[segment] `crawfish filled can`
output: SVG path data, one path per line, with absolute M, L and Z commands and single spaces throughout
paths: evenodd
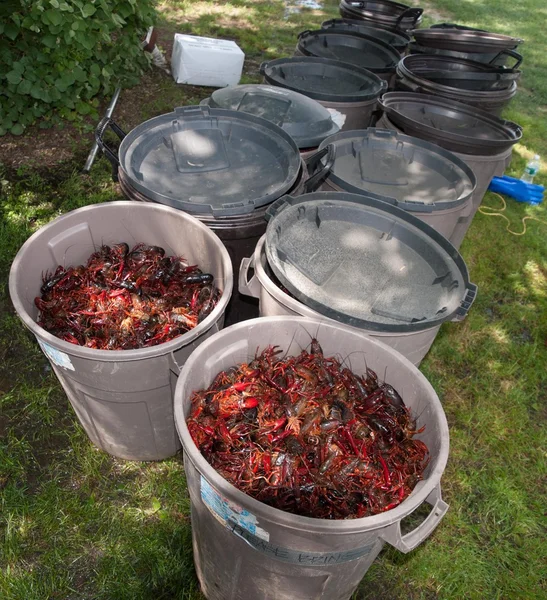
M 24 325 L 33 333 L 52 366 L 90 440 L 99 448 L 117 457 L 132 460 L 159 460 L 174 455 L 181 447 L 175 430 L 172 402 L 177 376 L 187 357 L 205 339 L 222 328 L 226 308 L 232 292 L 233 274 L 228 253 L 220 240 L 210 229 L 186 213 L 158 205 L 124 201 L 94 205 L 69 212 L 43 227 L 27 240 L 16 256 L 10 271 L 9 286 L 12 302 Z M 37 324 L 38 310 L 33 300 L 39 295 L 44 274 L 53 272 L 58 265 L 75 266 L 84 262 L 103 245 L 113 245 L 120 242 L 133 246 L 140 242 L 164 248 L 167 255 L 182 256 L 214 276 L 215 283 L 222 293 L 217 305 L 207 317 L 186 333 L 160 345 L 128 350 L 100 350 L 77 345 L 55 337 Z
M 373 339 L 335 323 L 299 317 L 269 317 L 239 323 L 210 338 L 190 357 L 181 373 L 175 393 L 175 421 L 184 449 L 185 470 L 190 494 L 195 566 L 203 591 L 208 600 L 260 598 L 319 600 L 348 600 L 386 542 L 404 552 L 409 552 L 434 530 L 448 508 L 442 499 L 440 481 L 448 457 L 449 439 L 445 415 L 435 391 L 417 368 L 395 350 Z M 326 356 L 344 357 L 353 372 L 363 375 L 367 367 L 385 375 L 385 379 L 399 391 L 405 403 L 417 418 L 416 428 L 426 427 L 418 437 L 429 447 L 431 458 L 424 472 L 423 480 L 416 485 L 409 497 L 396 507 L 374 516 L 344 520 L 319 519 L 290 514 L 253 499 L 227 482 L 201 455 L 190 436 L 186 422 L 193 392 L 208 387 L 219 372 L 252 360 L 257 350 L 271 345 L 278 346 L 289 356 L 298 354 L 309 345 L 312 337 L 316 337 Z M 404 536 L 401 532 L 401 520 L 425 502 L 433 506 L 431 513 L 416 529 Z

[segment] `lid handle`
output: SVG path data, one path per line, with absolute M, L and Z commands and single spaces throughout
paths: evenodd
M 310 30 L 305 30 L 301 32 L 300 32 L 297 37 L 298 37 L 298 40 L 311 34 L 313 32 Z
M 456 312 L 454 317 L 451 321 L 460 321 L 464 319 L 467 315 L 476 297 L 478 291 L 478 287 L 472 283 L 468 283 L 468 284 L 465 296 Z
M 163 142 L 172 151 L 177 170 L 181 173 L 204 173 L 230 168 L 230 163 L 225 144 L 224 136 L 216 117 L 210 117 L 210 128 L 191 129 L 187 124 L 178 120 L 174 120 L 171 135 L 163 137 Z
M 507 68 L 511 70 L 517 70 L 520 66 L 524 57 L 521 54 L 514 50 L 504 49 L 499 52 L 490 62 L 489 64 L 494 65 L 495 61 L 500 57 L 504 55 L 514 58 L 516 60 L 515 64 Z
M 190 116 L 202 114 L 204 116 L 210 116 L 210 107 L 207 105 L 197 105 L 193 106 L 175 107 L 174 111 L 177 115 Z
M 316 191 L 330 172 L 334 163 L 336 156 L 336 148 L 334 144 L 328 144 L 326 147 L 318 151 L 305 160 L 309 176 L 308 180 L 304 184 L 304 193 L 310 193 Z M 326 156 L 325 162 L 320 161 Z
M 265 218 L 268 222 L 281 212 L 288 207 L 293 205 L 294 199 L 289 195 L 285 195 L 275 201 L 270 205 L 266 211 Z
M 410 7 L 403 11 L 395 23 L 395 29 L 399 28 L 400 24 L 405 17 L 409 17 L 413 19 L 414 26 L 423 13 L 423 8 L 418 8 Z
M 265 62 L 262 62 L 259 68 L 259 71 L 260 75 L 265 76 L 266 69 L 268 68 L 269 64 L 269 62 L 267 61 L 263 61 Z
M 104 117 L 97 126 L 95 132 L 95 138 L 98 146 L 102 152 L 112 165 L 112 180 L 118 182 L 118 169 L 120 165 L 118 154 L 109 148 L 104 141 L 104 134 L 109 127 L 118 137 L 121 141 L 125 138 L 126 134 L 110 117 Z
M 293 103 L 289 98 L 285 98 L 273 97 L 262 92 L 258 91 L 245 92 L 240 101 L 236 110 L 240 110 L 246 113 L 246 103 L 251 102 L 253 98 L 258 98 L 262 99 L 262 108 L 269 109 L 268 113 L 269 113 L 268 119 L 277 125 L 282 127 Z M 279 93 L 283 94 L 285 90 L 279 89 Z M 254 112 L 252 109 L 248 112 Z

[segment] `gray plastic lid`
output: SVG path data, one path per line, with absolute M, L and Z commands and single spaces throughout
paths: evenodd
M 266 119 L 283 128 L 295 141 L 300 149 L 317 147 L 325 138 L 338 132 L 341 128 L 333 122 L 332 117 L 328 110 L 316 101 L 297 92 L 268 85 L 249 84 L 227 87 L 216 90 L 210 95 L 209 106 L 246 112 Z
M 328 179 L 344 191 L 361 194 L 370 192 L 381 196 L 402 208 L 415 212 L 429 212 L 448 209 L 463 204 L 472 194 L 476 185 L 476 177 L 468 165 L 454 154 L 434 144 L 389 130 L 371 128 L 341 132 L 327 139 L 322 145 L 333 144 L 336 149 L 336 157 Z
M 301 164 L 299 149 L 293 139 L 279 127 L 264 119 L 242 112 L 198 106 L 176 108 L 174 112 L 150 119 L 132 130 L 123 140 L 119 149 L 120 166 L 131 185 L 151 200 L 193 213 L 223 215 L 247 213 L 278 198 L 291 188 L 299 175 Z
M 387 88 L 387 82 L 381 79 L 373 73 L 359 66 L 327 58 L 305 57 L 282 58 L 262 63 L 260 70 L 266 81 L 271 84 L 296 91 L 316 100 L 324 102 L 365 102 L 379 97 Z
M 282 284 L 300 301 L 323 315 L 349 325 L 371 330 L 408 332 L 428 329 L 448 320 L 459 320 L 465 316 L 476 294 L 476 287 L 469 282 L 467 268 L 461 256 L 447 240 L 428 225 L 402 210 L 371 197 L 342 193 L 323 192 L 304 195 L 296 198 L 286 196 L 277 201 L 268 209 L 269 221 L 266 234 L 266 253 L 269 265 Z

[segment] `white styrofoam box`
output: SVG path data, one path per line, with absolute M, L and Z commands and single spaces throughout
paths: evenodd
M 238 84 L 241 77 L 245 55 L 234 41 L 201 37 L 175 33 L 171 63 L 172 73 L 176 83 L 180 83 L 216 87 L 224 87 Z

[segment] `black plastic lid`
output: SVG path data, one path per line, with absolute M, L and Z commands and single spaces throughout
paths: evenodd
M 380 105 L 391 122 L 405 133 L 437 144 L 448 150 L 465 154 L 484 155 L 492 155 L 501 153 L 507 150 L 522 138 L 522 128 L 513 122 L 503 120 L 487 112 L 463 103 L 449 100 L 432 95 L 401 92 L 389 92 L 381 98 Z
M 232 86 L 215 90 L 208 101 L 208 105 L 213 107 L 243 111 L 266 119 L 283 128 L 295 141 L 300 149 L 316 147 L 327 137 L 338 132 L 341 128 L 333 122 L 332 117 L 328 110 L 316 101 L 304 95 L 294 91 L 270 85 L 262 85 L 250 84 L 244 85 Z
M 499 51 L 495 50 L 487 53 L 477 53 L 465 52 L 435 48 L 423 46 L 412 41 L 408 46 L 408 54 L 421 54 L 446 56 L 474 61 L 496 67 L 503 67 L 513 69 L 518 69 L 523 61 L 523 56 L 515 50 L 503 50 Z M 510 60 L 514 60 L 513 64 L 509 65 Z
M 417 29 L 410 32 L 419 44 L 432 47 L 479 53 L 513 49 L 523 42 L 522 39 L 500 34 L 468 29 L 448 28 L 433 28 L 429 29 Z
M 269 84 L 293 90 L 319 101 L 326 102 L 362 102 L 378 98 L 387 88 L 387 82 L 381 79 L 373 73 L 363 68 L 336 60 L 306 56 L 306 57 L 283 58 L 261 63 L 260 72 Z
M 396 30 L 400 29 L 407 30 L 418 27 L 422 20 L 423 9 L 385 0 L 366 0 L 358 2 L 341 0 L 339 10 L 342 17 L 353 19 L 359 19 L 375 25 L 379 24 L 390 29 Z
M 279 127 L 261 118 L 242 112 L 198 106 L 176 108 L 174 112 L 150 119 L 132 130 L 122 141 L 119 151 L 120 166 L 131 185 L 151 200 L 193 213 L 222 215 L 252 212 L 255 208 L 271 202 L 287 192 L 297 179 L 301 166 L 300 152 L 293 139 Z
M 408 5 L 390 0 L 341 0 L 341 6 L 354 11 L 363 12 L 369 11 L 387 15 L 399 16 L 411 7 Z
M 336 155 L 328 180 L 344 191 L 352 193 L 373 193 L 389 199 L 399 207 L 414 212 L 430 212 L 452 208 L 463 204 L 473 193 L 476 183 L 474 172 L 458 157 L 434 144 L 389 130 L 370 128 L 365 130 L 345 131 L 330 137 L 323 144 L 334 144 Z
M 298 48 L 302 54 L 339 60 L 343 62 L 357 65 L 376 73 L 386 73 L 394 71 L 400 59 L 400 54 L 395 48 L 371 36 L 348 31 L 328 30 L 304 31 L 299 34 Z
M 520 76 L 520 71 L 485 64 L 470 60 L 448 56 L 420 54 L 412 54 L 401 59 L 397 68 L 403 75 L 407 73 L 416 77 L 422 78 L 436 85 L 446 86 L 471 91 L 487 91 L 508 89 Z
M 411 40 L 410 36 L 402 31 L 397 32 L 375 27 L 372 25 L 360 20 L 344 19 L 330 19 L 321 24 L 321 29 L 329 29 L 353 31 L 374 37 L 392 46 L 402 52 L 409 44 Z
M 432 328 L 445 321 L 462 319 L 470 308 L 476 294 L 476 286 L 470 283 L 466 266 L 460 255 L 448 241 L 428 225 L 406 212 L 375 198 L 354 194 L 322 192 L 295 197 L 286 196 L 275 202 L 266 212 L 270 219 L 267 227 L 265 249 L 269 265 L 280 282 L 301 302 L 322 314 L 345 324 L 370 330 L 402 333 Z

